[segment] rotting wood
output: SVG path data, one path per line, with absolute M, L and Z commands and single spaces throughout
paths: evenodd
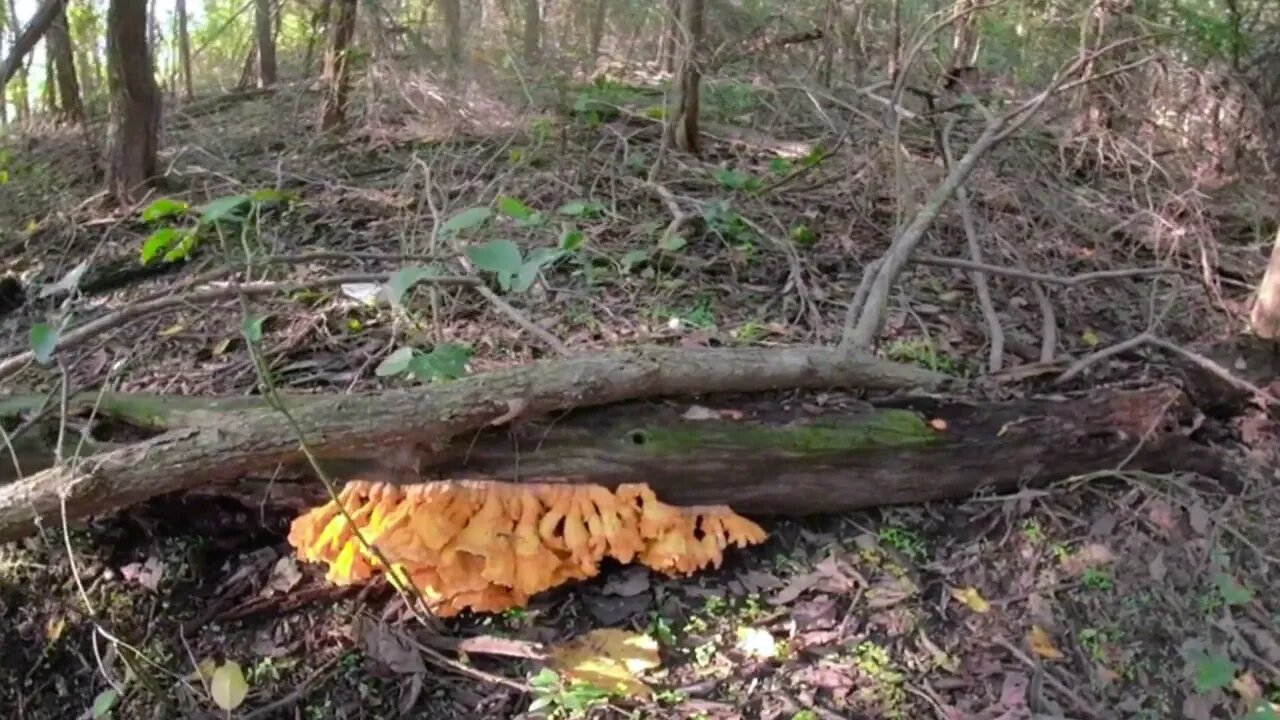
M 432 454 L 444 451 L 454 437 L 519 417 L 536 418 L 567 409 L 600 406 L 641 398 L 790 389 L 857 389 L 886 391 L 945 386 L 947 378 L 924 370 L 824 348 L 761 349 L 753 348 L 696 350 L 643 347 L 486 373 L 435 386 L 363 396 L 330 395 L 285 399 L 287 408 L 302 430 L 307 447 L 320 459 L 382 459 L 397 447 L 429 466 Z M 115 511 L 158 495 L 272 472 L 280 464 L 297 465 L 305 459 L 299 440 L 279 412 L 268 408 L 228 410 L 223 423 L 179 428 L 119 449 L 53 467 L 0 488 L 0 542 L 16 539 L 56 522 L 64 510 L 69 520 Z

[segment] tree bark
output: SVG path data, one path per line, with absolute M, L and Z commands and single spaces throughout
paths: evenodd
M 441 0 L 441 6 L 445 28 L 446 40 L 446 58 L 447 74 L 450 82 L 456 82 L 461 68 L 463 49 L 463 33 L 460 0 Z
M 111 0 L 107 20 L 108 81 L 111 97 L 110 125 L 108 139 L 107 185 L 109 190 L 118 201 L 124 204 L 132 203 L 140 190 L 155 177 L 160 123 L 160 94 L 154 75 L 148 43 L 148 13 L 146 0 Z
M 1258 288 L 1256 299 L 1251 310 L 1250 319 L 1253 333 L 1260 337 L 1272 340 L 1280 339 L 1280 231 L 1278 229 L 1266 270 Z
M 326 54 L 324 78 L 326 90 L 321 106 L 320 121 L 319 125 L 322 132 L 331 130 L 345 122 L 350 70 L 349 65 L 349 48 L 355 27 L 358 0 L 337 0 L 332 6 L 334 15 L 330 17 L 330 37 L 329 46 Z
M 699 51 L 703 34 L 704 0 L 682 0 L 680 11 L 678 33 L 680 44 L 672 98 L 665 118 L 664 141 L 669 147 L 693 154 L 698 153 L 698 121 L 700 98 L 701 60 Z
M 48 32 L 47 40 L 54 63 L 58 89 L 59 111 L 62 119 L 67 122 L 78 124 L 84 122 L 85 114 L 76 70 L 75 57 L 69 33 L 65 5 L 59 12 Z
M 255 0 L 255 29 L 257 48 L 257 71 L 258 86 L 263 89 L 275 84 L 277 77 L 277 67 L 274 35 L 272 29 L 272 0 Z
M 540 418 L 569 408 L 596 407 L 644 397 L 799 389 L 859 388 L 873 391 L 943 386 L 943 378 L 917 368 L 847 355 L 828 348 L 691 350 L 643 347 L 487 373 L 425 388 L 363 396 L 287 396 L 286 406 L 300 428 L 311 452 L 322 460 L 383 462 L 393 452 L 426 465 L 456 437 L 510 421 L 513 417 Z M 42 471 L 0 488 L 0 543 L 57 522 L 64 505 L 69 519 L 115 511 L 160 494 L 235 481 L 267 472 L 281 464 L 296 467 L 306 461 L 297 436 L 276 410 L 234 404 L 218 417 L 171 429 L 155 437 Z
M 539 58 L 541 33 L 541 10 L 539 0 L 524 0 L 523 52 L 525 61 L 531 65 L 537 63 Z
M 599 57 L 608 14 L 608 0 L 597 0 L 590 19 L 589 32 L 589 57 L 593 65 Z
M 676 57 L 677 38 L 679 33 L 679 20 L 681 0 L 666 0 L 664 7 L 663 22 L 661 33 L 658 57 L 660 71 L 674 73 Z
M 0 86 L 5 85 L 22 66 L 27 56 L 49 29 L 58 15 L 65 6 L 65 0 L 46 0 L 19 34 L 15 25 L 13 43 L 0 68 Z M 16 19 L 16 4 L 10 0 L 10 16 Z
M 188 101 L 194 98 L 189 30 L 186 0 L 175 0 L 175 11 L 177 22 L 177 40 L 179 55 L 179 69 L 182 80 L 183 98 Z

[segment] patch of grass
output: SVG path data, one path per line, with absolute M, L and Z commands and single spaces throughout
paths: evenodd
M 912 561 L 919 563 L 926 560 L 927 554 L 925 543 L 918 533 L 913 530 L 897 526 L 887 526 L 880 529 L 878 537 L 880 543 L 895 550 Z
M 940 353 L 924 340 L 897 340 L 890 344 L 886 351 L 889 358 L 897 362 L 914 364 L 939 373 L 959 377 L 966 377 L 970 372 L 969 364 L 963 358 L 954 358 L 947 354 Z
M 893 663 L 888 652 L 879 644 L 869 641 L 864 641 L 855 648 L 853 661 L 856 668 L 871 681 L 870 685 L 861 689 L 858 693 L 867 699 L 880 704 L 884 718 L 901 718 L 902 706 L 905 702 L 904 675 Z
M 1114 582 L 1110 574 L 1105 570 L 1097 568 L 1086 568 L 1082 574 L 1081 579 L 1083 585 L 1088 589 L 1095 591 L 1107 592 L 1114 588 Z
M 1038 519 L 1034 518 L 1029 518 L 1022 523 L 1021 529 L 1021 533 L 1024 539 L 1029 543 L 1033 545 L 1037 545 L 1045 541 L 1045 537 L 1044 532 Z

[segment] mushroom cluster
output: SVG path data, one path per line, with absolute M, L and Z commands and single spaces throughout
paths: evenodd
M 327 580 L 341 585 L 367 581 L 388 564 L 391 583 L 416 586 L 437 615 L 452 616 L 463 610 L 494 612 L 526 605 L 531 596 L 560 584 L 594 576 L 606 556 L 626 564 L 635 561 L 667 575 L 686 575 L 707 567 L 719 567 L 726 547 L 758 544 L 766 538 L 763 529 L 724 506 L 676 507 L 661 502 L 646 484 L 625 484 L 612 491 L 599 485 L 510 483 L 494 481 L 433 482 L 409 485 L 351 480 L 340 492 L 337 501 L 309 511 L 294 520 L 288 538 L 302 560 L 327 563 Z

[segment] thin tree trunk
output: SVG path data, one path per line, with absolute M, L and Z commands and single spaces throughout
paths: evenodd
M 85 116 L 76 69 L 75 57 L 69 33 L 65 5 L 53 23 L 48 33 L 47 38 L 54 62 L 58 90 L 60 115 L 64 121 L 77 124 L 83 122 Z
M 676 58 L 677 38 L 679 34 L 679 20 L 681 0 L 666 0 L 664 7 L 663 22 L 661 33 L 658 58 L 659 62 L 659 69 L 664 72 L 674 72 Z
M 272 0 L 255 0 L 255 29 L 257 45 L 257 71 L 258 86 L 262 88 L 270 87 L 276 82 L 277 68 L 274 35 L 272 31 Z
M 698 150 L 698 126 L 700 83 L 700 48 L 703 31 L 704 0 L 682 0 L 679 22 L 679 35 L 681 39 L 671 103 L 667 113 L 664 131 L 664 141 L 667 145 L 681 151 L 696 154 Z
M 322 0 L 319 8 L 312 17 L 311 28 L 307 43 L 303 65 L 303 73 L 309 77 L 313 69 L 317 41 L 322 37 L 327 29 L 331 12 L 332 0 Z
M 541 10 L 539 0 L 525 0 L 524 7 L 523 50 L 525 61 L 531 65 L 537 63 L 539 58 L 541 33 Z
M 589 59 L 594 64 L 599 57 L 608 14 L 608 0 L 596 0 L 589 27 Z
M 358 0 L 338 0 L 334 6 L 335 16 L 330 17 L 330 38 L 328 50 L 326 54 L 324 78 L 326 91 L 322 101 L 319 126 L 321 131 L 328 131 L 345 122 L 349 79 L 349 48 L 355 28 Z
M 14 23 L 13 32 L 13 43 L 0 68 L 0 85 L 5 85 L 22 66 L 27 56 L 49 29 L 64 6 L 65 0 L 47 0 L 19 33 L 15 20 L 10 21 Z M 9 0 L 9 18 L 17 18 L 17 8 L 14 0 Z
M 445 28 L 446 42 L 446 58 L 447 74 L 451 82 L 456 82 L 461 67 L 463 51 L 463 35 L 460 0 L 440 0 Z
M 52 116 L 56 115 L 58 110 L 57 85 L 55 79 L 55 59 L 52 47 L 46 35 L 45 50 L 46 57 L 44 66 L 45 78 L 43 90 L 43 100 L 45 108 L 45 112 Z
M 139 191 L 155 177 L 157 164 L 157 151 L 160 122 L 160 96 L 154 75 L 148 43 L 149 28 L 147 0 L 110 0 L 107 21 L 108 81 L 111 97 L 110 124 L 108 138 L 107 184 L 109 190 L 121 204 L 130 204 L 137 198 Z
M 187 101 L 194 98 L 190 43 L 186 5 L 186 0 L 175 0 L 175 11 L 177 22 L 177 38 L 180 72 L 182 79 L 183 96 Z

